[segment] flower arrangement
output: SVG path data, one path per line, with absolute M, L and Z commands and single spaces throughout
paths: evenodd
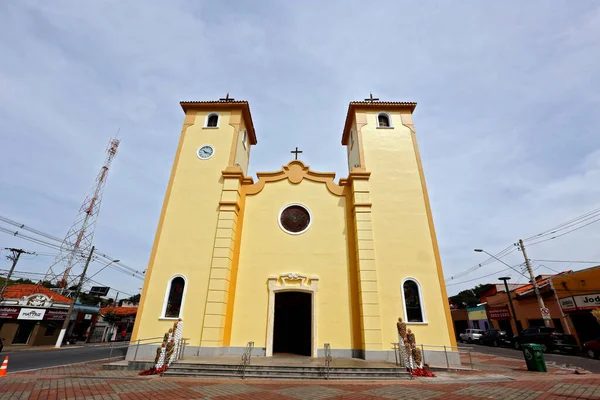
M 431 371 L 429 370 L 425 367 L 419 367 L 411 370 L 407 370 L 411 373 L 412 376 L 421 377 L 435 377 L 435 374 Z
M 164 366 L 158 368 L 154 367 L 154 366 L 140 372 L 139 375 L 145 376 L 152 375 L 161 374 L 165 372 L 167 368 L 166 365 L 162 365 Z

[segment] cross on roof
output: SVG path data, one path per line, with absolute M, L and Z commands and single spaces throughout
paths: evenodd
M 230 98 L 229 96 L 229 92 L 227 93 L 225 98 L 220 98 L 219 101 L 230 102 L 235 100 L 234 98 Z
M 370 101 L 368 102 L 374 103 L 375 101 L 379 101 L 379 98 L 374 98 L 371 92 L 370 93 L 370 97 L 365 99 L 365 101 Z
M 303 152 L 298 150 L 298 147 L 296 147 L 294 151 L 291 151 L 291 153 L 295 153 L 295 157 L 296 161 L 298 159 L 298 155 L 299 153 L 303 153 Z

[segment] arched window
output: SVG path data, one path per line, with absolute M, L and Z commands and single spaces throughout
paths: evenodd
M 420 323 L 425 322 L 425 315 L 423 306 L 421 289 L 419 283 L 415 280 L 411 278 L 408 278 L 403 281 L 402 287 L 404 300 L 405 318 L 407 323 Z
M 214 113 L 207 115 L 206 126 L 207 127 L 218 127 L 219 114 Z
M 243 131 L 242 142 L 244 146 L 245 149 L 247 146 L 247 139 L 248 139 L 247 135 L 247 131 L 245 128 Z
M 389 114 L 385 113 L 379 113 L 377 117 L 377 127 L 383 127 L 381 128 L 391 127 L 391 120 Z
M 168 286 L 165 299 L 165 303 L 163 309 L 163 318 L 179 318 L 181 315 L 182 306 L 185 293 L 185 289 L 186 283 L 184 277 L 180 276 L 176 276 L 171 279 Z

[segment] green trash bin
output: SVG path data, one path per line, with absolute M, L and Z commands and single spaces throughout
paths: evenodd
M 523 352 L 524 357 L 529 371 L 543 372 L 547 372 L 545 361 L 543 355 L 542 346 L 538 344 L 529 343 L 521 345 Z

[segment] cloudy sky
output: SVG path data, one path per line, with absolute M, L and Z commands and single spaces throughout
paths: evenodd
M 111 169 L 94 243 L 104 252 L 141 271 L 146 268 L 183 118 L 179 100 L 214 100 L 230 92 L 234 98 L 249 100 L 260 144 L 253 149 L 250 172 L 277 170 L 290 159 L 290 150 L 297 145 L 304 151 L 302 157 L 313 169 L 348 174 L 340 137 L 348 101 L 365 99 L 371 91 L 383 100 L 417 101 L 415 122 L 450 294 L 495 277 L 505 266 L 494 262 L 466 275 L 461 273 L 487 258 L 471 250 L 479 246 L 495 254 L 521 238 L 530 237 L 600 206 L 600 9 L 597 1 L 510 2 L 358 1 L 251 2 L 193 1 L 0 1 L 0 214 L 60 238 L 69 228 L 102 163 L 107 140 L 120 129 L 122 145 Z M 600 222 L 527 249 L 533 260 L 600 261 Z M 0 233 L 0 247 L 15 246 L 43 253 L 21 259 L 18 271 L 45 272 L 56 251 Z M 95 279 L 128 294 L 138 293 L 143 282 L 106 268 Z M 594 264 L 533 261 L 537 273 L 583 268 Z M 516 250 L 502 259 L 514 266 L 524 260 Z M 0 268 L 9 268 L 9 262 L 0 259 Z M 90 270 L 97 271 L 102 266 L 95 261 Z

